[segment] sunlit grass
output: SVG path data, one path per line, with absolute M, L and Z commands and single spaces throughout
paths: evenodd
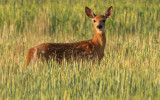
M 0 1 L 0 99 L 56 99 L 54 100 L 61 99 L 89 99 L 91 100 L 96 99 L 100 100 L 122 99 L 134 100 L 159 99 L 160 97 L 160 29 L 160 11 L 159 0 L 135 0 L 123 0 L 118 1 L 112 0 L 105 1 L 89 0 L 90 1 L 82 0 L 73 0 L 75 1 L 68 0 L 64 1 L 60 0 L 28 0 L 27 2 L 23 0 L 13 0 L 9 1 Z M 93 21 L 85 15 L 84 8 L 86 6 L 90 7 L 96 14 L 104 14 L 105 10 L 112 4 L 114 11 L 113 15 L 106 22 L 106 42 L 105 55 L 100 65 L 89 62 L 83 62 L 75 63 L 77 62 L 68 63 L 64 61 L 62 65 L 59 65 L 52 61 L 47 64 L 40 61 L 37 63 L 32 63 L 30 66 L 26 67 L 26 63 L 25 56 L 29 48 L 45 42 L 56 42 L 60 43 L 65 42 L 73 42 L 90 39 L 94 36 Z

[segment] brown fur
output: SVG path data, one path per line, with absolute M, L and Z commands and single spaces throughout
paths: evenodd
M 88 16 L 93 19 L 91 20 L 96 20 L 96 22 L 94 22 L 95 29 L 94 32 L 94 36 L 93 38 L 89 40 L 72 43 L 45 43 L 37 46 L 30 49 L 29 50 L 26 57 L 26 64 L 29 65 L 29 62 L 30 64 L 31 60 L 35 60 L 35 61 L 39 59 L 40 57 L 40 56 L 46 60 L 47 61 L 52 59 L 60 63 L 61 63 L 64 58 L 68 61 L 69 61 L 72 59 L 77 61 L 83 59 L 81 60 L 88 59 L 86 60 L 91 60 L 94 62 L 98 57 L 99 64 L 102 59 L 104 55 L 104 51 L 106 42 L 105 31 L 105 23 L 103 22 L 101 22 L 110 16 L 102 15 L 98 15 L 96 16 L 90 9 L 86 7 L 86 12 L 87 16 Z M 98 24 L 103 26 L 102 29 L 97 29 Z M 113 8 L 111 7 L 110 7 L 109 10 Z M 107 10 L 108 11 L 104 13 L 106 13 L 109 11 Z

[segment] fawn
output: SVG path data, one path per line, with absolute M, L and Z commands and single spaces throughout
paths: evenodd
M 61 63 L 63 59 L 66 59 L 66 61 L 70 61 L 71 59 L 76 60 L 82 59 L 80 60 L 86 59 L 91 60 L 94 62 L 97 58 L 99 63 L 99 65 L 104 55 L 104 51 L 106 42 L 105 31 L 105 23 L 106 19 L 110 17 L 112 15 L 113 11 L 113 7 L 111 6 L 105 11 L 104 15 L 95 15 L 93 11 L 90 8 L 86 7 L 85 8 L 85 12 L 87 16 L 93 20 L 94 24 L 94 36 L 93 38 L 89 40 L 72 43 L 47 43 L 41 44 L 30 49 L 28 51 L 26 58 L 26 63 L 28 66 L 31 61 L 32 60 L 36 61 L 41 57 L 45 59 L 46 61 L 51 60 L 51 59 L 56 61 L 59 63 Z

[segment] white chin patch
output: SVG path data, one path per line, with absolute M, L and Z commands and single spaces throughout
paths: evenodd
M 100 29 L 96 28 L 97 32 L 100 33 L 104 33 L 105 32 L 105 28 Z

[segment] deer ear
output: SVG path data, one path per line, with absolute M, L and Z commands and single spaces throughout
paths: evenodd
M 111 16 L 113 12 L 113 7 L 112 6 L 108 8 L 105 12 L 104 16 L 107 18 Z
M 90 8 L 86 7 L 85 6 L 85 11 L 87 16 L 91 18 L 94 18 L 92 17 L 96 16 L 92 10 Z

